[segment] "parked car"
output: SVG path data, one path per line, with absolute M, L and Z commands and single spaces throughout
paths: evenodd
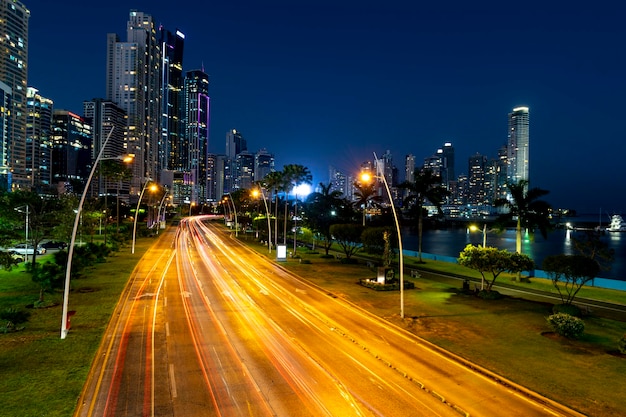
M 46 249 L 64 249 L 68 246 L 67 243 L 60 241 L 46 241 L 48 242 L 41 243 L 39 246 Z
M 12 247 L 6 249 L 7 252 L 12 253 L 23 255 L 35 255 L 35 249 L 32 245 L 23 243 L 21 244 L 17 244 Z M 37 254 L 41 255 L 46 253 L 46 249 L 38 245 L 37 250 Z
M 25 261 L 23 260 L 25 260 L 23 255 L 15 253 L 12 253 L 6 252 L 14 261 L 15 262 L 20 263 Z M 3 253 L 5 253 L 5 251 L 0 251 Z

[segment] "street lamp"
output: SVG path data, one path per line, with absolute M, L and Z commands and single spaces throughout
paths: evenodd
M 77 231 L 82 214 L 82 208 L 94 174 L 96 170 L 98 163 L 103 160 L 119 160 L 128 161 L 129 157 L 127 156 L 120 156 L 103 158 L 104 151 L 114 129 L 114 127 L 112 127 L 104 141 L 94 163 L 84 187 L 84 189 L 77 209 L 70 241 L 68 252 L 64 290 L 61 329 L 61 339 L 65 339 L 69 330 L 67 321 L 68 319 L 68 301 L 70 285 L 72 261 L 75 242 Z
M 260 191 L 265 207 L 266 212 L 268 227 L 268 249 L 270 254 L 271 252 L 271 222 L 270 217 L 269 210 L 262 186 L 261 188 L 260 186 L 258 190 L 256 189 L 252 191 L 253 196 L 257 197 Z
M 486 246 L 486 235 L 487 231 L 486 226 L 486 222 L 483 227 L 482 234 L 483 232 L 483 238 L 482 247 L 485 248 Z M 479 227 L 474 225 L 470 225 L 469 228 L 472 231 L 477 231 L 481 229 Z
M 231 198 L 227 198 L 225 199 L 230 200 L 231 204 L 232 204 L 235 221 L 235 232 L 236 232 L 235 236 L 238 237 L 238 224 L 236 208 L 234 201 L 230 192 L 227 193 L 227 195 Z
M 29 216 L 29 207 L 27 203 L 26 205 L 22 207 L 18 207 L 13 210 L 15 210 L 21 213 L 25 213 L 26 214 L 25 221 L 25 239 L 26 243 L 25 258 L 25 262 L 28 263 L 28 246 Z M 23 208 L 25 208 L 25 211 L 22 211 Z
M 401 232 L 393 197 L 384 174 L 374 176 L 366 172 L 361 175 L 361 180 L 367 183 L 374 177 L 381 179 L 384 185 L 391 204 L 393 214 L 398 238 L 400 284 L 400 312 L 401 318 L 404 318 L 404 275 L 403 250 Z M 374 152 L 374 157 L 376 161 L 376 169 L 379 170 L 379 160 Z
M 146 181 L 142 189 L 135 212 L 133 230 L 132 244 L 131 249 L 131 253 L 134 254 L 135 248 L 136 236 L 137 220 L 141 202 L 146 189 L 148 185 L 152 180 L 151 178 L 146 178 Z M 151 187 L 151 191 L 155 191 L 158 187 L 154 183 Z
M 168 196 L 168 192 L 166 188 L 165 191 L 158 208 L 157 215 L 157 235 L 159 232 L 160 227 L 161 229 L 161 211 L 164 202 Z M 165 210 L 163 216 L 163 222 L 165 219 L 164 220 L 165 215 Z

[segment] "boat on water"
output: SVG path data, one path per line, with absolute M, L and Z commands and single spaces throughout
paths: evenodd
M 614 215 L 611 217 L 611 221 L 609 225 L 605 230 L 608 232 L 626 232 L 626 220 L 625 222 L 621 215 Z

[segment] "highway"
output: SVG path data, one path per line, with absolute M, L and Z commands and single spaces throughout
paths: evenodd
M 183 219 L 177 229 L 170 228 L 143 257 L 133 274 L 110 323 L 75 412 L 75 416 L 447 416 L 575 416 L 579 414 L 530 392 L 499 381 L 410 334 L 323 290 L 311 285 L 248 249 L 222 228 L 201 216 Z

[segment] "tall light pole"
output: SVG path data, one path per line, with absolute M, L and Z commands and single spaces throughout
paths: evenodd
M 168 192 L 166 188 L 165 191 L 158 208 L 157 217 L 157 235 L 159 232 L 160 227 L 161 229 L 161 210 L 163 206 L 163 204 L 166 199 L 168 195 Z
M 399 259 L 400 289 L 400 312 L 401 318 L 404 318 L 404 278 L 403 255 L 402 237 L 397 214 L 393 198 L 393 197 L 383 172 L 382 175 L 376 175 L 375 177 L 382 180 L 391 204 L 393 214 L 398 238 Z M 360 176 L 364 182 L 369 182 L 371 178 L 371 174 L 365 173 Z M 374 157 L 376 161 L 377 174 L 378 174 L 379 164 L 376 154 L 374 152 Z
M 131 253 L 134 254 L 135 249 L 136 235 L 137 221 L 141 202 L 144 194 L 148 185 L 152 180 L 151 178 L 146 178 L 146 181 L 144 185 L 140 194 L 140 195 L 135 212 L 133 230 Z M 155 187 L 157 186 L 153 184 L 154 188 Z
M 254 189 L 256 190 L 253 191 L 253 195 L 258 195 L 260 191 L 264 204 L 266 212 L 268 227 L 268 249 L 270 254 L 271 252 L 271 222 L 270 217 L 269 210 L 262 187 L 259 187 L 259 190 Z
M 23 207 L 18 207 L 13 210 L 15 210 L 21 213 L 25 213 L 26 214 L 25 221 L 25 239 L 26 245 L 25 258 L 25 262 L 28 263 L 28 251 L 29 221 L 29 205 L 27 204 Z M 25 207 L 25 211 L 21 210 Z
M 62 313 L 61 332 L 61 339 L 65 339 L 69 330 L 67 321 L 68 317 L 68 301 L 70 285 L 72 261 L 76 236 L 79 223 L 82 213 L 82 208 L 94 174 L 98 164 L 102 160 L 126 160 L 129 158 L 122 156 L 107 158 L 103 158 L 104 151 L 114 129 L 114 127 L 112 127 L 103 143 L 96 159 L 95 160 L 87 180 L 77 209 L 68 251 L 68 256 L 66 270 L 65 282 Z
M 226 200 L 230 200 L 231 204 L 232 204 L 235 221 L 235 227 L 236 237 L 238 237 L 238 224 L 236 208 L 234 201 L 230 192 L 227 193 L 227 195 L 231 198 L 229 198 Z

